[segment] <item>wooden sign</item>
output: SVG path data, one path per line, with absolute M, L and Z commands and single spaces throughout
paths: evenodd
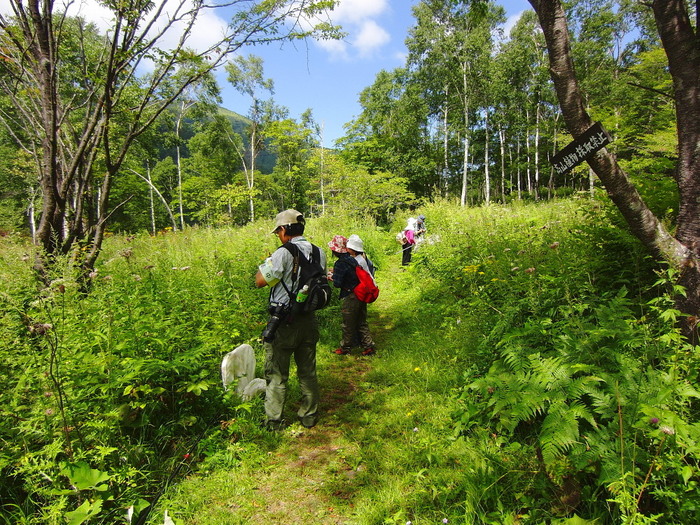
M 552 162 L 555 171 L 560 175 L 565 173 L 584 161 L 585 159 L 601 149 L 612 141 L 611 137 L 599 122 L 597 122 L 553 157 Z

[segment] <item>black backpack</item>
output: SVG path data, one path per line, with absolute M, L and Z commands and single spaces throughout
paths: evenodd
M 289 242 L 282 245 L 294 258 L 294 265 L 292 275 L 292 289 L 288 290 L 294 311 L 304 313 L 312 312 L 324 308 L 330 303 L 332 292 L 325 272 L 321 264 L 320 251 L 317 246 L 312 245 L 311 260 L 307 259 L 295 244 Z M 308 285 L 307 299 L 301 303 L 296 302 L 297 293 L 304 285 Z M 298 270 L 301 270 L 298 281 L 296 283 Z

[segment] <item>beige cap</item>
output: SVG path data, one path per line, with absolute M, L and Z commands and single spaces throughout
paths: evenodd
M 272 232 L 270 232 L 274 234 L 280 226 L 285 226 L 293 224 L 305 224 L 305 219 L 301 213 L 293 209 L 288 209 L 279 213 L 276 217 L 275 226 Z

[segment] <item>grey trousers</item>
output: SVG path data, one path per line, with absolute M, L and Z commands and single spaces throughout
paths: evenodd
M 287 386 L 290 370 L 290 363 L 293 355 L 297 370 L 297 377 L 300 385 L 302 400 L 297 414 L 300 418 L 315 416 L 318 410 L 319 396 L 319 389 L 316 368 L 316 345 L 319 339 L 318 323 L 314 313 L 302 315 L 296 315 L 291 323 L 283 322 L 279 327 L 272 342 L 264 343 L 264 348 L 266 353 L 265 366 L 266 386 L 265 407 L 267 419 L 273 421 L 281 420 L 287 395 Z

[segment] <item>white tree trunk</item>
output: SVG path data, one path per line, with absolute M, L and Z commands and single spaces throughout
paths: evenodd
M 321 208 L 322 212 L 320 213 L 325 216 L 325 201 L 324 178 L 324 169 L 325 171 L 324 156 L 325 151 L 324 142 L 324 124 L 322 121 L 320 129 L 320 173 L 319 172 L 320 184 Z
M 506 175 L 505 172 L 505 132 L 502 126 L 499 123 L 499 143 L 501 162 L 501 199 L 504 205 L 506 201 L 505 184 Z
M 252 223 L 255 219 L 254 202 L 253 190 L 254 186 L 255 160 L 257 155 L 256 151 L 257 129 L 257 124 L 253 123 L 251 134 L 251 154 L 249 170 L 246 174 L 247 185 L 249 192 L 249 206 L 250 220 Z
M 139 173 L 132 169 L 130 171 L 135 174 L 147 183 L 151 189 L 155 192 L 163 203 L 169 215 L 173 229 L 173 231 L 177 231 L 177 221 L 170 208 L 167 201 L 160 192 L 154 184 L 150 181 L 150 175 L 147 177 L 145 177 Z
M 30 196 L 27 210 L 27 214 L 32 240 L 35 245 L 37 242 L 37 236 L 36 213 L 36 208 L 35 206 L 37 190 L 32 186 L 30 186 Z
M 179 210 L 180 227 L 184 232 L 184 211 L 183 206 L 182 183 L 181 149 L 180 148 L 180 134 L 182 122 L 187 107 L 184 99 L 181 104 L 180 111 L 176 123 L 176 161 L 178 181 L 178 198 L 179 202 L 178 206 Z
M 448 102 L 449 88 L 445 86 L 445 102 L 443 110 L 443 168 L 439 185 L 440 189 L 445 197 L 448 193 L 448 183 L 449 161 L 448 150 L 449 146 L 448 133 Z
M 540 130 L 539 126 L 540 122 L 540 106 L 539 101 L 536 106 L 535 138 L 534 139 L 534 157 L 535 161 L 534 170 L 535 179 L 534 186 L 534 191 L 535 199 L 538 200 L 539 198 L 539 181 L 540 177 L 539 168 L 539 142 Z
M 460 203 L 462 207 L 466 206 L 467 202 L 468 176 L 469 135 L 469 106 L 467 94 L 468 90 L 467 69 L 466 64 L 462 63 L 463 75 L 463 108 L 464 134 L 465 132 L 464 141 L 463 162 L 462 185 L 461 199 Z
M 468 178 L 468 164 L 469 142 L 468 133 L 465 133 L 464 143 L 463 158 L 462 183 L 462 187 L 460 203 L 462 207 L 466 206 L 467 202 Z
M 529 112 L 530 111 L 526 110 L 526 130 L 525 137 L 526 159 L 526 176 L 527 178 L 526 185 L 528 193 L 532 193 L 532 187 L 530 173 L 530 146 L 529 123 Z
M 521 140 L 519 135 L 518 137 L 517 141 L 516 160 L 518 164 L 517 169 L 517 190 L 518 200 L 522 200 L 522 193 L 521 170 L 520 162 L 521 148 Z
M 484 160 L 485 190 L 485 203 L 489 206 L 491 195 L 489 161 L 489 130 L 488 109 L 485 114 L 485 137 Z
M 149 198 L 150 212 L 152 235 L 155 236 L 156 232 L 155 211 L 154 202 L 154 195 L 153 186 L 151 178 L 150 165 L 151 164 L 147 163 L 147 180 L 149 188 Z

